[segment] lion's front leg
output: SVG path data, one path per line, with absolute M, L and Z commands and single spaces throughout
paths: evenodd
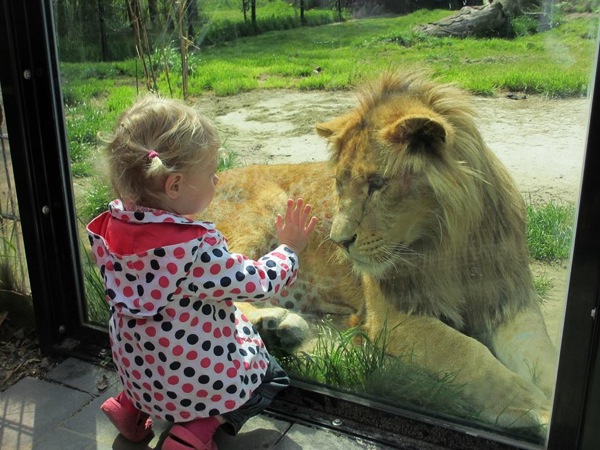
M 258 331 L 269 349 L 277 348 L 286 352 L 291 353 L 299 346 L 308 340 L 310 335 L 310 330 L 307 322 L 300 315 L 280 307 L 267 307 L 269 306 L 258 307 L 251 303 L 240 302 L 235 304 L 238 308 L 248 319 Z
M 389 309 L 386 313 L 388 352 L 396 356 L 409 355 L 413 363 L 439 375 L 456 374 L 454 381 L 457 385 L 463 386 L 463 392 L 470 400 L 483 421 L 505 427 L 539 427 L 549 422 L 549 402 L 543 392 L 522 376 L 510 370 L 504 365 L 481 343 L 455 330 L 436 319 L 431 317 L 405 315 Z M 382 330 L 369 327 L 369 319 L 367 315 L 367 326 L 369 334 L 374 340 Z
M 557 365 L 556 356 L 556 350 L 547 332 L 542 314 L 536 304 L 531 307 L 520 311 L 515 316 L 497 328 L 492 338 L 492 348 L 498 359 L 514 372 L 518 373 L 535 384 L 550 398 L 554 388 Z

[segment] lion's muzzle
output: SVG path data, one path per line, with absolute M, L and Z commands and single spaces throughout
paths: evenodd
M 333 243 L 346 251 L 349 251 L 350 245 L 354 243 L 356 240 L 357 236 L 355 233 L 352 237 L 348 238 L 340 237 L 338 236 L 334 237 L 333 232 L 330 236 L 330 238 Z

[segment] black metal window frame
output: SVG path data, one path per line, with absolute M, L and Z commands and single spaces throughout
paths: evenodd
M 0 0 L 0 77 L 14 173 L 38 333 L 43 351 L 50 352 L 78 350 L 80 355 L 95 355 L 97 350 L 108 347 L 106 333 L 85 323 L 85 306 L 76 221 L 67 147 L 51 0 Z M 598 353 L 600 338 L 599 321 L 600 307 L 600 74 L 596 53 L 596 71 L 591 81 L 593 88 L 587 146 L 578 210 L 565 321 L 562 339 L 552 420 L 546 445 L 517 441 L 471 425 L 395 411 L 347 395 L 297 383 L 274 403 L 271 413 L 320 426 L 336 428 L 350 434 L 369 437 L 398 448 L 427 448 L 434 446 L 453 448 L 507 448 L 600 449 L 600 360 Z

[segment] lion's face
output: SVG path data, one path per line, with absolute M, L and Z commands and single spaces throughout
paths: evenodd
M 379 138 L 371 139 L 357 129 L 354 138 L 341 140 L 338 150 L 341 157 L 335 169 L 336 193 L 337 204 L 331 231 L 330 238 L 346 251 L 358 270 L 376 275 L 385 273 L 390 269 L 395 269 L 400 261 L 406 261 L 416 257 L 414 244 L 428 237 L 431 226 L 437 226 L 438 218 L 435 213 L 437 206 L 437 202 L 423 174 L 407 170 L 396 172 L 387 171 L 382 166 L 380 153 L 384 143 Z
M 427 186 L 422 186 L 418 179 L 409 175 L 393 177 L 385 177 L 375 171 L 356 173 L 344 170 L 336 172 L 337 208 L 333 221 L 330 238 L 344 249 L 360 271 L 375 274 L 383 274 L 389 269 L 397 267 L 399 260 L 409 260 L 417 255 L 412 245 L 424 236 L 424 231 L 428 228 L 427 223 L 436 217 L 431 213 L 435 208 L 436 201 L 428 195 Z
M 335 171 L 337 202 L 330 238 L 342 248 L 360 272 L 382 277 L 391 270 L 401 270 L 399 265 L 413 262 L 422 251 L 440 240 L 445 215 L 432 184 L 436 172 L 449 172 L 449 150 L 452 144 L 452 128 L 445 119 L 423 103 L 409 96 L 399 96 L 379 101 L 317 126 L 318 133 L 330 140 Z

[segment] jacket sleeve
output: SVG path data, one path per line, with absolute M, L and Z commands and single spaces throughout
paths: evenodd
M 285 245 L 281 245 L 256 261 L 250 259 L 243 255 L 229 252 L 224 237 L 218 232 L 203 238 L 189 273 L 187 290 L 193 295 L 202 299 L 243 301 L 251 302 L 269 299 L 294 282 L 297 276 L 298 266 L 298 259 L 294 251 Z

